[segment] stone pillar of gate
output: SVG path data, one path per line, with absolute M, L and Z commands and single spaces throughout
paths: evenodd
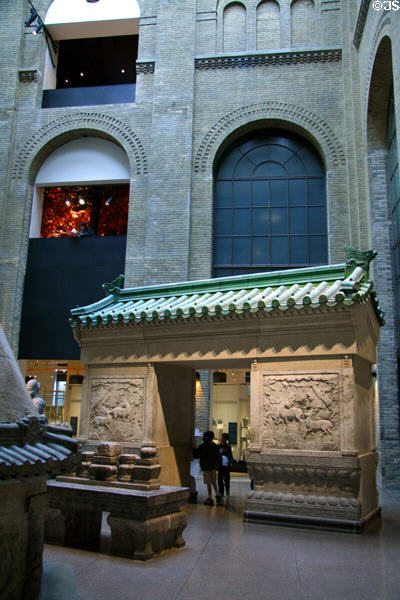
M 100 441 L 112 441 L 119 442 L 126 452 L 138 452 L 143 445 L 157 447 L 159 461 L 162 466 L 160 479 L 162 485 L 185 486 L 189 484 L 192 444 L 194 405 L 194 374 L 191 368 L 157 363 L 139 364 L 124 364 L 101 363 L 87 366 L 85 372 L 85 381 L 81 412 L 80 440 L 84 445 L 86 450 L 94 449 Z
M 180 486 L 189 486 L 190 464 L 192 457 L 192 438 L 194 426 L 194 373 L 192 368 L 163 364 L 155 364 L 152 400 L 153 413 L 152 420 L 152 441 L 156 443 L 159 457 L 159 461 L 162 466 L 161 475 L 161 483 L 165 485 Z
M 251 443 L 248 450 L 247 460 L 255 488 L 249 492 L 244 518 L 251 521 L 338 528 L 353 531 L 361 531 L 365 524 L 380 514 L 376 484 L 377 455 L 374 439 L 374 398 L 371 363 L 363 357 L 353 355 L 294 358 L 255 361 L 251 368 Z

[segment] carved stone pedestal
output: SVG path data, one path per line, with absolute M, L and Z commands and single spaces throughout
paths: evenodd
M 371 363 L 364 358 L 346 355 L 315 360 L 281 361 L 279 365 L 266 363 L 253 366 L 251 391 L 253 400 L 252 427 L 253 442 L 249 447 L 247 462 L 252 476 L 254 489 L 249 493 L 244 518 L 249 521 L 277 523 L 337 529 L 358 532 L 380 515 L 375 473 L 377 464 L 377 457 L 374 441 L 374 402 Z
M 248 493 L 247 507 L 243 517 L 247 521 L 324 528 L 332 528 L 344 531 L 360 532 L 370 520 L 380 517 L 380 510 L 377 504 L 376 490 L 363 490 L 368 495 L 370 504 L 360 493 L 360 480 L 369 476 L 373 481 L 377 455 L 373 453 L 362 458 L 341 456 L 335 457 L 311 456 L 294 457 L 286 456 L 252 457 L 250 466 L 256 488 Z
M 187 523 L 187 518 L 185 513 L 182 511 L 163 516 L 153 518 L 142 521 L 117 517 L 110 515 L 107 520 L 110 526 L 112 535 L 111 553 L 117 555 L 142 560 L 147 560 L 164 550 L 174 547 L 179 548 L 185 546 L 185 541 L 183 540 L 182 533 Z

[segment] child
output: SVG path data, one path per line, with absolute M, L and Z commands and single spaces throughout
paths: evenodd
M 223 433 L 220 439 L 220 443 L 218 447 L 220 455 L 220 458 L 218 470 L 218 485 L 219 495 L 222 497 L 224 494 L 224 484 L 225 486 L 226 494 L 229 495 L 230 491 L 230 469 L 233 458 L 232 451 L 231 447 L 229 443 L 229 436 L 227 433 Z
M 203 472 L 203 479 L 205 484 L 207 485 L 208 497 L 204 502 L 204 504 L 213 506 L 212 487 L 214 490 L 217 504 L 220 504 L 221 498 L 217 491 L 216 478 L 216 472 L 219 461 L 219 447 L 213 442 L 214 434 L 212 431 L 207 431 L 203 433 L 203 442 L 197 449 L 193 449 L 194 458 L 200 458 L 200 467 Z

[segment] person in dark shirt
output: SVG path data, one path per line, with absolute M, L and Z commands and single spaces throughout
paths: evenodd
M 193 450 L 194 457 L 200 459 L 200 467 L 203 472 L 203 479 L 205 484 L 207 485 L 208 497 L 205 501 L 204 504 L 212 506 L 214 502 L 213 503 L 212 487 L 214 490 L 217 504 L 221 504 L 221 497 L 217 490 L 216 477 L 216 473 L 220 458 L 218 446 L 213 442 L 214 434 L 212 431 L 207 431 L 203 433 L 203 443 L 196 449 L 195 447 Z
M 219 495 L 223 497 L 224 495 L 224 488 L 225 486 L 226 495 L 229 495 L 230 491 L 230 470 L 233 458 L 232 451 L 231 447 L 229 443 L 229 436 L 227 433 L 223 433 L 220 439 L 220 443 L 218 447 L 220 454 L 220 459 L 218 467 L 218 487 Z

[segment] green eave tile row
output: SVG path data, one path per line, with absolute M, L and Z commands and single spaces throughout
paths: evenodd
M 357 268 L 347 279 L 338 279 L 333 281 L 305 282 L 301 275 L 302 268 L 296 271 L 300 282 L 293 283 L 288 277 L 285 283 L 272 285 L 240 288 L 236 285 L 240 280 L 249 284 L 249 276 L 227 278 L 216 291 L 214 287 L 218 280 L 213 280 L 193 283 L 189 293 L 182 293 L 185 289 L 189 292 L 189 283 L 167 287 L 153 288 L 155 295 L 148 297 L 149 288 L 121 290 L 120 294 L 111 295 L 99 302 L 88 307 L 72 310 L 71 326 L 93 326 L 111 323 L 150 323 L 156 321 L 222 316 L 248 314 L 278 310 L 299 309 L 306 307 L 316 308 L 322 305 L 334 306 L 342 303 L 348 305 L 364 301 L 370 295 L 372 283 L 361 283 L 364 274 L 362 269 Z M 259 275 L 250 282 L 268 284 L 272 274 L 264 274 L 263 278 Z M 378 318 L 382 321 L 378 305 L 376 307 Z M 158 295 L 162 288 L 165 295 Z M 207 291 L 207 282 L 212 284 Z M 230 280 L 232 286 L 225 285 Z

